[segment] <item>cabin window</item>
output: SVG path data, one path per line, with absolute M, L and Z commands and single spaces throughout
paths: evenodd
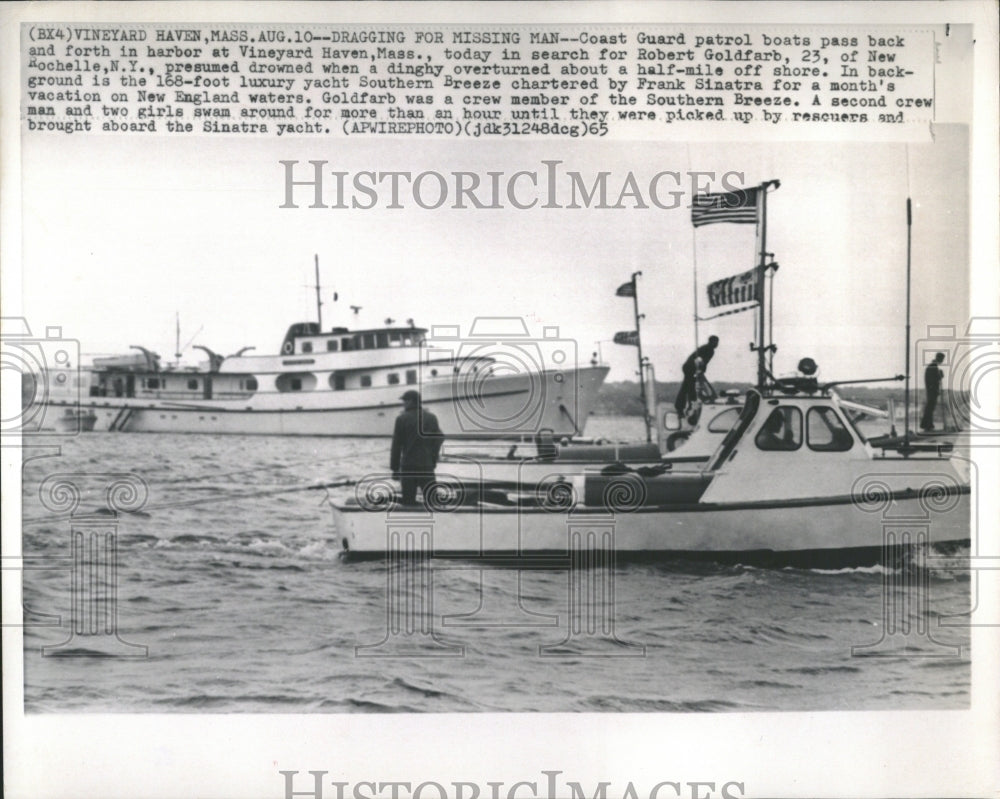
M 340 391 L 345 389 L 345 378 L 343 374 L 332 374 L 330 380 L 330 384 L 334 391 Z
M 710 420 L 707 426 L 708 432 L 715 433 L 724 433 L 729 431 L 737 421 L 740 411 L 739 407 L 732 407 L 720 413 Z
M 246 380 L 245 383 L 246 390 L 252 391 L 256 391 L 258 388 L 258 383 L 256 378 L 251 377 Z
M 398 385 L 400 382 L 400 378 L 398 373 L 390 373 L 387 377 L 389 385 Z
M 387 348 L 389 344 L 388 335 L 387 333 L 377 333 L 377 344 L 378 348 Z
M 375 334 L 371 333 L 363 335 L 363 343 L 364 349 L 375 349 Z
M 756 436 L 755 443 L 759 449 L 767 451 L 793 451 L 801 448 L 802 438 L 802 417 L 801 412 L 797 407 L 789 406 L 783 406 L 774 409 Z
M 402 341 L 401 334 L 397 332 L 393 332 L 389 334 L 389 346 L 397 347 L 401 345 Z
M 147 389 L 158 389 L 160 386 L 160 380 L 157 378 L 149 378 L 145 381 Z
M 303 342 L 301 350 L 304 353 L 311 353 L 313 350 L 313 342 Z
M 816 407 L 809 410 L 807 414 L 807 436 L 809 448 L 816 451 L 839 452 L 850 450 L 853 445 L 853 438 L 835 411 L 832 407 Z
M 354 349 L 351 338 L 341 338 L 341 350 L 346 352 Z
M 189 379 L 187 382 L 187 388 L 190 390 L 198 390 L 198 379 Z
M 282 392 L 296 392 L 314 389 L 316 384 L 316 377 L 311 373 L 304 372 L 302 373 L 287 373 L 279 375 L 275 382 L 277 389 Z
M 371 376 L 366 374 L 360 377 L 360 383 L 361 387 L 370 387 L 372 383 L 372 379 Z
M 335 339 L 328 339 L 326 343 L 327 351 L 334 351 L 334 352 L 338 350 L 338 341 Z
M 406 370 L 406 383 L 411 385 L 417 383 L 417 370 Z

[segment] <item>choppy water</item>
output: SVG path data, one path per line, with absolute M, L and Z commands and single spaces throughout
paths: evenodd
M 342 563 L 322 491 L 292 489 L 385 468 L 388 444 L 385 440 L 92 434 L 62 441 L 62 455 L 30 461 L 24 467 L 24 558 L 24 641 L 25 707 L 28 712 L 79 711 L 182 712 L 719 711 L 967 708 L 970 695 L 969 633 L 962 623 L 970 605 L 968 576 L 960 570 L 927 572 L 926 605 L 910 587 L 883 588 L 887 574 L 880 566 L 831 572 L 676 562 L 619 565 L 614 572 L 613 635 L 573 629 L 568 576 L 562 571 L 481 570 L 461 565 L 433 569 L 433 607 L 418 618 L 413 635 L 391 636 L 387 614 L 387 571 L 382 562 Z M 105 633 L 71 634 L 72 566 L 70 520 L 42 507 L 38 485 L 55 473 L 86 473 L 85 483 L 106 472 L 134 472 L 146 481 L 150 493 L 142 513 L 123 516 L 118 524 L 117 632 L 127 647 Z M 635 420 L 594 419 L 588 433 L 620 432 Z M 99 493 L 84 495 L 80 508 L 91 511 L 103 503 Z M 85 607 L 76 616 L 87 624 L 98 616 Z M 397 643 L 418 647 L 400 657 Z M 887 595 L 898 611 L 883 610 Z M 898 634 L 885 637 L 887 622 Z

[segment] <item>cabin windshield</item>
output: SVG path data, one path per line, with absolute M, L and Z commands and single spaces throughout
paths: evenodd
M 781 406 L 774 409 L 760 429 L 755 438 L 755 442 L 758 448 L 765 451 L 794 451 L 800 449 L 802 442 L 802 414 L 799 408 L 792 406 Z
M 853 414 L 845 411 L 844 415 L 846 418 L 850 427 L 858 438 L 863 443 L 867 443 L 867 438 L 859 427 Z

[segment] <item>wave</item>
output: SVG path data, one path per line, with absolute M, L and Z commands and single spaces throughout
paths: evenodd
M 846 673 L 857 673 L 861 672 L 861 668 L 856 666 L 838 665 L 832 666 L 805 666 L 785 668 L 783 672 L 807 675 L 810 676 L 819 676 L 827 674 Z

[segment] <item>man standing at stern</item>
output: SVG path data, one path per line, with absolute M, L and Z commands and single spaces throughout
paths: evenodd
M 427 487 L 433 482 L 435 469 L 444 437 L 436 417 L 433 413 L 422 408 L 420 394 L 414 390 L 408 390 L 401 396 L 405 408 L 396 418 L 392 440 L 390 466 L 393 477 L 401 482 L 401 502 L 405 505 L 413 505 L 416 501 L 416 493 L 418 486 L 425 503 Z
M 934 430 L 933 418 L 940 392 L 943 375 L 940 365 L 944 360 L 945 356 L 943 352 L 938 352 L 933 360 L 926 368 L 924 377 L 926 394 L 925 406 L 920 425 L 922 431 L 929 432 Z

